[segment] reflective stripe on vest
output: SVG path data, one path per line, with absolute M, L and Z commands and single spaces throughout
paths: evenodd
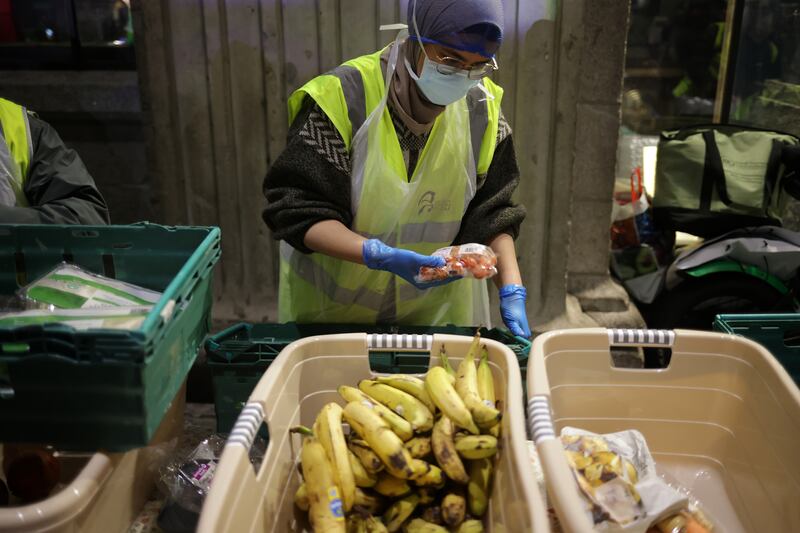
M 369 238 L 380 238 L 389 245 L 429 254 L 437 248 L 449 245 L 458 233 L 464 211 L 475 192 L 475 178 L 488 170 L 495 149 L 502 89 L 485 79 L 486 91 L 495 97 L 488 99 L 479 87 L 471 91 L 466 98 L 448 107 L 435 123 L 425 147 L 420 154 L 418 168 L 428 168 L 420 176 L 439 176 L 443 179 L 416 181 L 417 175 L 408 176 L 394 127 L 387 110 L 371 120 L 378 127 L 374 154 L 380 154 L 388 176 L 419 185 L 404 197 L 386 196 L 382 187 L 395 182 L 371 179 L 384 174 L 380 171 L 364 174 L 373 177 L 359 187 L 353 185 L 352 195 L 367 202 L 362 206 L 353 205 L 353 230 Z M 282 241 L 280 270 L 279 321 L 372 323 L 381 322 L 427 325 L 452 323 L 470 325 L 478 324 L 473 314 L 473 281 L 466 280 L 430 291 L 420 291 L 396 276 L 315 253 L 304 255 Z M 350 61 L 328 73 L 313 79 L 290 96 L 289 119 L 293 122 L 308 95 L 313 99 L 338 131 L 352 156 L 355 134 L 382 100 L 384 93 L 384 79 L 379 52 Z M 451 162 L 462 170 L 448 175 Z M 399 210 L 396 200 L 407 205 Z
M 0 98 L 0 205 L 10 205 L 27 206 L 28 203 L 24 193 L 24 185 L 28 175 L 29 163 L 32 157 L 32 146 L 29 122 L 25 108 L 7 100 Z
M 358 300 L 368 308 L 375 311 L 379 311 L 384 298 L 383 294 L 372 291 L 362 285 L 355 289 L 339 286 L 323 266 L 313 260 L 311 255 L 295 253 L 293 247 L 284 241 L 280 242 L 280 256 L 282 260 L 287 262 L 297 276 L 304 281 L 314 286 L 323 287 L 326 296 L 333 301 L 348 303 Z

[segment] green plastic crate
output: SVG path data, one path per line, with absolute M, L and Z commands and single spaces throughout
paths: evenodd
M 755 341 L 767 348 L 772 354 L 785 368 L 796 384 L 800 385 L 800 314 L 723 314 L 716 317 L 714 324 L 714 330 L 727 333 L 736 334 Z
M 0 328 L 0 442 L 47 442 L 62 449 L 123 451 L 148 444 L 184 380 L 209 329 L 212 298 L 211 285 L 212 271 L 220 255 L 220 230 L 212 227 L 166 227 L 147 223 L 130 226 L 0 226 L 0 295 L 11 295 L 20 287 L 43 275 L 61 261 L 67 260 L 94 272 L 164 293 L 138 331 L 103 329 L 78 331 L 67 325 L 51 324 Z
M 298 339 L 311 336 L 353 332 L 419 334 L 448 334 L 472 336 L 475 329 L 455 326 L 439 327 L 389 327 L 354 325 L 317 324 L 313 325 L 285 324 L 256 324 L 240 323 L 210 337 L 206 342 L 205 346 L 212 375 L 218 431 L 226 434 L 235 422 L 244 404 L 257 383 L 270 364 L 286 346 Z M 374 371 L 389 373 L 424 373 L 428 370 L 429 355 L 411 352 L 376 352 L 370 354 L 370 364 Z M 504 343 L 516 354 L 523 373 L 523 381 L 531 343 L 526 339 L 514 336 L 501 329 L 481 329 L 483 337 Z

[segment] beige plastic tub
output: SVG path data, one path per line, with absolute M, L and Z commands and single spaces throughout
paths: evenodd
M 578 489 L 556 436 L 566 424 L 601 434 L 635 428 L 643 433 L 659 469 L 677 480 L 699 500 L 723 533 L 800 531 L 800 392 L 782 367 L 762 346 L 741 337 L 709 332 L 584 329 L 551 332 L 535 339 L 528 369 L 529 424 L 541 458 L 551 502 L 565 531 L 591 531 L 590 521 L 581 511 Z M 611 366 L 610 346 L 651 346 L 672 347 L 670 367 L 658 370 L 624 369 Z
M 443 343 L 455 363 L 467 353 L 471 338 L 451 335 L 387 335 L 343 334 L 311 337 L 296 341 L 283 350 L 258 383 L 236 423 L 221 457 L 210 492 L 202 510 L 198 530 L 202 533 L 253 533 L 299 531 L 303 525 L 293 506 L 293 495 L 299 485 L 300 478 L 296 466 L 301 441 L 299 436 L 289 434 L 289 428 L 297 424 L 312 425 L 319 410 L 327 401 L 343 402 L 335 390 L 342 384 L 355 384 L 374 375 L 370 369 L 368 355 L 370 350 L 400 349 L 438 354 Z M 546 511 L 528 457 L 525 432 L 523 391 L 518 363 L 513 352 L 498 342 L 485 340 L 494 375 L 497 396 L 505 405 L 502 433 L 502 450 L 495 476 L 490 506 L 485 519 L 487 531 L 529 531 L 537 533 L 550 531 Z M 262 420 L 267 424 L 270 439 L 264 460 L 257 470 L 248 460 L 248 452 Z M 438 364 L 438 357 L 431 357 L 431 365 Z
M 185 402 L 185 385 L 180 390 L 164 417 L 149 446 L 122 453 L 67 454 L 59 456 L 61 464 L 61 483 L 66 486 L 45 500 L 32 504 L 10 507 L 0 507 L 0 533 L 21 533 L 26 532 L 49 533 L 121 533 L 127 531 L 155 488 L 156 467 L 167 452 L 173 448 L 182 431 Z

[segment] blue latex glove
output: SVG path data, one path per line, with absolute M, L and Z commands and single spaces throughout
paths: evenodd
M 445 261 L 443 257 L 422 255 L 412 251 L 391 247 L 377 239 L 369 239 L 362 244 L 362 256 L 365 264 L 369 269 L 388 271 L 400 277 L 417 288 L 422 290 L 446 284 L 459 278 L 451 278 L 430 282 L 417 282 L 414 278 L 419 272 L 421 267 L 441 267 L 445 265 Z
M 531 338 L 531 333 L 527 317 L 525 304 L 527 294 L 526 290 L 523 286 L 515 284 L 510 284 L 502 287 L 499 292 L 501 312 L 502 319 L 512 334 L 518 336 L 526 338 Z

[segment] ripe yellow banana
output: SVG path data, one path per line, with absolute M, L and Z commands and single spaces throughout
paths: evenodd
M 464 458 L 472 460 L 476 459 L 480 459 L 493 456 L 497 453 L 497 439 L 491 435 L 468 435 L 455 438 L 455 447 L 459 455 Z
M 442 346 L 440 350 L 440 357 L 441 365 L 446 371 L 446 372 L 450 378 L 448 378 L 451 384 L 455 383 L 456 372 L 453 368 L 446 353 L 444 346 Z
M 380 514 L 385 508 L 386 502 L 384 498 L 373 493 L 364 491 L 357 487 L 354 508 L 370 514 Z
M 377 475 L 368 472 L 360 460 L 350 448 L 348 448 L 348 456 L 356 486 L 366 488 L 373 487 L 377 481 Z
M 384 405 L 370 397 L 359 389 L 349 386 L 343 385 L 338 388 L 339 394 L 348 402 L 366 402 L 382 418 L 390 425 L 392 429 L 402 440 L 407 441 L 413 437 L 413 429 L 410 423 L 405 419 L 388 408 Z
M 334 469 L 334 476 L 341 493 L 341 497 L 346 513 L 350 510 L 354 502 L 356 485 L 350 461 L 349 454 L 342 427 L 343 410 L 339 404 L 332 402 L 325 405 L 320 411 L 314 424 L 314 433 L 324 447 L 329 460 Z
M 403 498 L 394 502 L 383 515 L 383 521 L 390 533 L 398 531 L 406 520 L 411 516 L 418 504 L 419 500 L 419 496 L 415 493 L 411 493 Z
M 426 432 L 432 428 L 434 419 L 433 414 L 422 402 L 410 394 L 391 386 L 370 380 L 362 380 L 359 384 L 359 389 L 370 397 L 386 406 L 402 417 L 410 423 L 415 432 Z
M 462 495 L 450 492 L 444 497 L 441 504 L 442 518 L 445 524 L 452 528 L 458 527 L 465 520 L 466 510 L 466 500 Z
M 456 531 L 456 533 L 484 533 L 483 523 L 479 520 L 471 519 L 463 522 Z
M 473 516 L 482 517 L 487 508 L 490 494 L 490 486 L 492 471 L 492 460 L 487 458 L 470 461 L 469 468 L 470 479 L 467 488 L 467 500 L 470 512 Z
M 350 450 L 357 456 L 367 472 L 370 474 L 375 474 L 383 470 L 384 466 L 382 462 L 375 452 L 371 449 L 366 441 L 359 439 L 351 439 L 349 443 Z
M 294 496 L 294 502 L 297 507 L 302 511 L 307 512 L 309 509 L 309 502 L 308 495 L 305 483 L 301 483 Z
M 454 434 L 454 426 L 451 420 L 443 414 L 435 424 L 431 438 L 433 451 L 437 462 L 451 480 L 458 483 L 465 484 L 469 481 L 469 477 L 461 460 L 456 450 L 453 436 Z
M 498 408 L 494 384 L 493 375 L 488 360 L 488 349 L 483 345 L 481 358 L 477 371 L 478 393 L 484 404 L 488 406 Z M 502 424 L 499 422 L 489 428 L 488 433 L 496 438 L 500 439 L 501 428 Z
M 411 492 L 411 487 L 406 480 L 395 477 L 386 472 L 384 472 L 380 474 L 379 473 L 377 481 L 373 488 L 379 494 L 392 498 L 399 498 Z
M 301 455 L 302 470 L 307 489 L 309 504 L 309 518 L 312 526 L 315 531 L 345 532 L 344 508 L 335 479 L 334 469 L 328 460 L 325 449 L 316 437 L 309 437 L 304 439 Z
M 414 474 L 411 464 L 413 459 L 403 445 L 403 441 L 392 431 L 389 425 L 370 408 L 359 402 L 349 402 L 344 409 L 344 417 L 353 429 L 366 440 L 370 447 L 380 458 L 390 473 L 397 477 L 409 480 Z
M 467 354 L 458 366 L 455 388 L 459 395 L 470 412 L 474 421 L 479 427 L 488 429 L 496 424 L 500 418 L 500 412 L 492 405 L 485 404 L 479 395 L 478 388 L 477 370 L 475 364 L 475 357 L 480 347 L 480 334 L 477 332 Z
M 427 390 L 437 407 L 458 426 L 463 428 L 474 434 L 479 434 L 479 431 L 474 422 L 471 414 L 465 405 L 463 401 L 449 381 L 446 370 L 441 367 L 435 367 L 429 370 L 425 381 Z
M 435 465 L 426 462 L 415 458 L 412 466 L 418 474 L 413 479 L 414 484 L 418 486 L 429 486 L 440 487 L 444 485 L 445 481 L 444 475 L 441 469 Z
M 441 526 L 427 521 L 421 518 L 415 518 L 406 525 L 404 529 L 405 533 L 448 533 L 448 530 Z
M 432 413 L 435 412 L 435 407 L 425 388 L 424 381 L 418 377 L 405 374 L 396 374 L 388 376 L 380 376 L 376 378 L 376 381 L 399 389 L 413 396 L 423 403 Z
M 495 406 L 496 398 L 493 376 L 491 369 L 488 362 L 488 349 L 484 346 L 482 350 L 480 362 L 477 371 L 477 381 L 478 393 L 481 399 L 488 405 Z
M 430 437 L 415 437 L 405 443 L 405 447 L 414 458 L 421 459 L 429 455 L 432 450 Z

